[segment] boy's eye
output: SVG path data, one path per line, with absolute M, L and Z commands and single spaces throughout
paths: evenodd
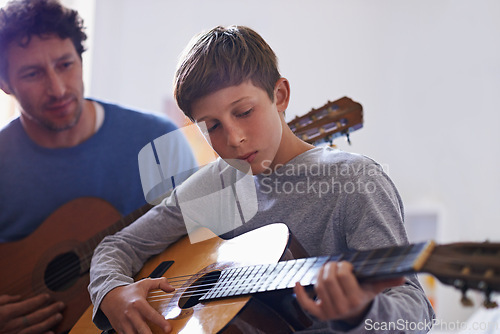
M 244 112 L 237 114 L 237 117 L 244 117 L 249 115 L 253 110 L 253 108 L 250 109 Z
M 208 127 L 207 126 L 207 130 L 209 133 L 214 131 L 215 130 L 219 127 L 220 123 L 216 123 L 212 125 Z

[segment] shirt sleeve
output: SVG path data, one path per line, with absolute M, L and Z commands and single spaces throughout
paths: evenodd
M 404 225 L 404 214 L 402 201 L 396 188 L 386 173 L 382 170 L 381 166 L 373 162 L 369 162 L 361 167 L 354 180 L 358 186 L 357 191 L 344 198 L 344 229 L 347 246 L 351 249 L 360 250 L 372 249 L 379 247 L 409 244 Z M 387 332 L 387 326 L 392 326 L 390 332 L 399 332 L 424 333 L 429 331 L 434 317 L 434 312 L 415 274 L 406 276 L 406 281 L 404 285 L 388 289 L 376 297 L 364 319 L 356 327 L 350 327 L 340 321 L 333 321 L 329 324 L 335 331 L 353 333 L 367 333 Z
M 166 205 L 167 198 L 161 204 L 157 205 L 136 221 L 116 234 L 105 237 L 95 250 L 91 263 L 90 274 L 90 283 L 88 288 L 94 308 L 93 317 L 94 322 L 100 329 L 108 329 L 110 325 L 104 314 L 100 311 L 99 307 L 105 295 L 114 288 L 135 282 L 132 278 L 142 267 L 148 258 L 161 252 L 171 244 L 186 234 L 186 230 L 180 212 L 176 206 Z

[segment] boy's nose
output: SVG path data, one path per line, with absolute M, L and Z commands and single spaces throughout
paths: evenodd
M 245 137 L 244 132 L 240 129 L 236 127 L 230 127 L 227 131 L 227 142 L 228 146 L 232 146 L 234 147 L 238 146 L 245 141 Z

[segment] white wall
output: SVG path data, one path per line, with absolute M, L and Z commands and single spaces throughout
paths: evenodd
M 439 213 L 440 221 L 437 238 L 439 242 L 488 239 L 500 242 L 500 177 L 498 172 L 500 135 L 496 128 L 500 123 L 500 2 L 496 0 L 284 0 L 220 1 L 187 0 L 177 1 L 145 0 L 101 0 L 96 2 L 95 30 L 93 44 L 90 95 L 153 111 L 162 111 L 171 98 L 171 84 L 178 55 L 194 34 L 219 24 L 239 24 L 252 26 L 271 44 L 280 59 L 282 74 L 291 81 L 292 98 L 288 113 L 290 119 L 332 100 L 347 95 L 364 105 L 365 127 L 352 135 L 353 146 L 348 147 L 340 140 L 339 147 L 369 155 L 386 166 L 410 212 L 433 211 Z M 458 306 L 458 296 L 446 289 L 438 304 L 438 315 L 448 321 L 463 319 L 471 312 Z

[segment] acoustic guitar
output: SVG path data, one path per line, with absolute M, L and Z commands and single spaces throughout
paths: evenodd
M 295 117 L 292 121 L 288 122 L 290 129 L 294 132 L 296 136 L 309 143 L 315 145 L 326 143 L 333 144 L 333 140 L 344 135 L 350 144 L 350 133 L 363 128 L 363 109 L 362 105 L 347 97 L 343 97 L 334 101 L 329 101 L 321 107 L 312 109 L 304 115 Z
M 285 224 L 276 223 L 251 231 L 229 240 L 219 238 L 206 229 L 195 231 L 211 238 L 191 245 L 188 236 L 180 240 L 162 253 L 150 259 L 136 277 L 136 279 L 165 276 L 176 289 L 172 294 L 155 289 L 149 293 L 148 300 L 155 309 L 171 322 L 173 333 L 243 333 L 251 330 L 266 333 L 288 333 L 308 326 L 311 322 L 299 309 L 291 293 L 296 282 L 311 287 L 316 281 L 316 276 L 321 266 L 329 261 L 349 261 L 353 264 L 355 276 L 361 281 L 390 277 L 395 277 L 418 272 L 426 272 L 432 274 L 445 284 L 454 286 L 465 293 L 469 289 L 484 291 L 486 308 L 496 306 L 490 299 L 491 292 L 500 290 L 500 243 L 459 243 L 438 245 L 432 241 L 415 244 L 382 248 L 365 251 L 354 251 L 333 256 L 310 257 L 294 259 L 288 257 L 303 253 L 290 234 Z M 91 322 L 92 308 L 89 308 L 72 330 L 70 334 L 101 333 Z M 160 329 L 150 324 L 153 333 L 161 333 Z
M 63 301 L 66 305 L 63 315 L 64 319 L 56 329 L 57 333 L 69 330 L 91 303 L 87 291 L 89 266 L 93 250 L 106 235 L 113 234 L 134 221 L 152 207 L 149 203 L 123 218 L 115 208 L 103 200 L 95 198 L 80 198 L 71 201 L 61 207 L 45 220 L 37 230 L 26 238 L 19 241 L 0 244 L 0 267 L 10 274 L 0 276 L 0 294 L 20 295 L 26 298 L 42 293 L 48 293 L 56 300 Z M 332 140 L 334 135 L 346 135 L 362 126 L 362 109 L 360 104 L 346 97 L 333 102 L 329 102 L 320 108 L 314 109 L 290 123 L 290 127 L 302 138 L 310 142 L 317 142 L 321 140 Z M 317 136 L 313 135 L 314 128 L 321 134 Z
M 90 262 L 94 249 L 105 236 L 117 232 L 134 221 L 153 206 L 147 204 L 124 218 L 110 203 L 100 199 L 91 197 L 72 200 L 61 207 L 48 217 L 37 230 L 27 237 L 19 241 L 0 244 L 0 266 L 4 274 L 0 276 L 0 294 L 20 295 L 26 298 L 47 292 L 54 300 L 63 301 L 66 305 L 63 314 L 63 320 L 55 329 L 57 333 L 68 331 L 91 304 L 87 289 L 89 278 L 88 274 L 90 266 Z

